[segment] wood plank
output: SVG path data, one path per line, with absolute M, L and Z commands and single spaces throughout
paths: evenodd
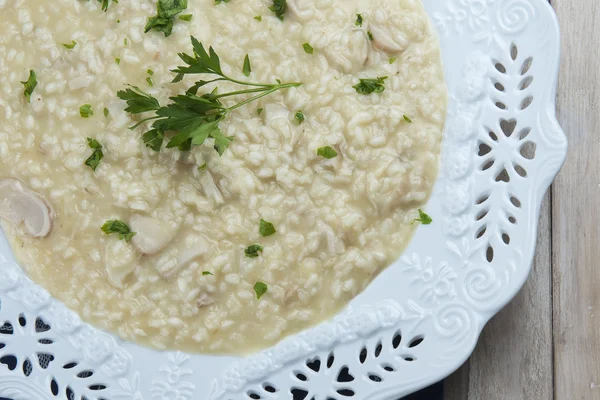
M 553 399 L 552 347 L 551 262 L 550 194 L 546 194 L 541 211 L 537 247 L 532 274 L 522 290 L 509 305 L 493 318 L 483 331 L 476 350 L 466 366 L 445 381 L 445 400 L 504 400 L 508 399 L 549 400 Z
M 600 254 L 600 217 L 598 196 L 600 192 L 600 53 L 597 40 L 600 36 L 600 2 L 585 0 L 553 0 L 561 25 L 563 34 L 562 61 L 558 100 L 559 111 L 558 118 L 570 141 L 569 157 L 553 188 L 553 265 L 554 307 L 555 385 L 555 400 L 600 400 L 600 354 Z

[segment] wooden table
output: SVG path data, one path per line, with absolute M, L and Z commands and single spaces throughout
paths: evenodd
M 569 139 L 570 148 L 566 163 L 545 199 L 542 210 L 535 262 L 531 276 L 523 289 L 510 305 L 494 318 L 484 330 L 474 354 L 464 366 L 444 383 L 444 400 L 600 400 L 600 0 L 551 0 L 559 18 L 562 32 L 562 58 L 557 101 L 558 119 Z

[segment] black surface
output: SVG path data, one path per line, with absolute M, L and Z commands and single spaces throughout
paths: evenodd
M 408 396 L 400 400 L 443 400 L 443 383 L 441 382 L 421 391 L 414 394 Z M 0 400 L 13 400 L 9 399 L 0 397 Z M 362 400 L 369 400 L 367 399 L 359 399 Z

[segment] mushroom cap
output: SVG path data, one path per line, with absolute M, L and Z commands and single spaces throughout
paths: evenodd
M 0 182 L 0 217 L 5 219 L 16 226 L 23 223 L 28 233 L 33 237 L 42 238 L 48 236 L 52 229 L 54 214 L 51 206 L 38 194 L 26 186 L 20 181 L 16 179 L 2 179 Z

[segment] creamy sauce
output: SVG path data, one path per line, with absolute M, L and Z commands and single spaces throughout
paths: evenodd
M 3 220 L 2 225 L 23 268 L 37 282 L 92 324 L 128 339 L 155 347 L 214 353 L 245 353 L 272 345 L 281 338 L 331 317 L 367 286 L 374 276 L 398 257 L 416 229 L 411 224 L 429 196 L 436 177 L 447 98 L 437 40 L 420 0 L 290 1 L 283 23 L 267 8 L 273 2 L 233 0 L 216 6 L 214 0 L 191 0 L 186 14 L 194 14 L 191 23 L 176 19 L 172 36 L 166 38 L 159 32 L 143 33 L 147 18 L 156 14 L 155 4 L 147 1 L 128 0 L 112 5 L 105 14 L 97 1 L 0 1 L 0 179 L 16 179 L 51 206 L 52 229 L 46 238 L 33 237 L 23 222 Z M 141 139 L 144 129 L 128 130 L 134 122 L 115 93 L 134 83 L 166 104 L 168 97 L 182 92 L 193 83 L 191 79 L 173 85 L 171 69 L 181 64 L 176 52 L 191 53 L 190 34 L 216 49 L 226 74 L 241 79 L 243 58 L 249 53 L 253 72 L 247 80 L 258 82 L 303 82 L 303 86 L 278 92 L 234 111 L 220 126 L 224 134 L 236 138 L 221 158 L 208 143 L 188 153 L 163 149 L 159 154 L 145 147 Z M 105 234 L 99 228 L 109 219 L 120 219 L 139 231 L 130 243 Z M 387 76 L 384 93 L 363 95 L 352 88 L 360 79 Z M 95 173 L 82 163 L 92 154 L 85 138 L 93 137 L 103 145 L 104 157 Z M 39 79 L 29 104 L 23 96 L 23 84 L 32 68 Z M 259 234 L 259 220 L 271 221 L 278 232 L 266 238 Z M 339 155 L 329 160 L 316 155 L 318 147 L 331 146 Z M 245 257 L 244 248 L 259 243 L 265 250 L 256 258 Z M 268 284 L 268 291 L 258 300 L 253 288 L 258 281 Z M 78 107 L 91 103 L 95 115 L 82 119 Z M 220 83 L 219 92 L 240 89 L 235 85 Z M 293 116 L 300 109 L 307 118 L 300 125 Z M 146 82 L 148 68 L 154 71 L 152 88 Z M 315 48 L 312 56 L 302 48 L 305 42 Z M 357 12 L 363 16 L 363 27 L 355 26 Z M 152 248 L 153 254 L 143 254 L 139 248 Z M 70 51 L 61 44 L 78 42 Z

